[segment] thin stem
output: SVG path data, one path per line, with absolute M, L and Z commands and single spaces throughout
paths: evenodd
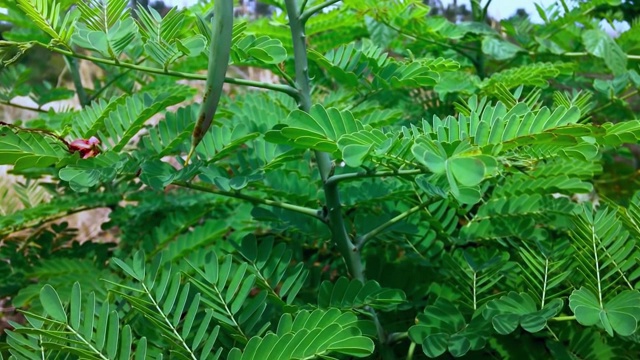
M 303 1 L 300 7 L 300 13 L 303 13 L 307 4 L 308 0 L 303 0 Z
M 133 70 L 131 69 L 126 69 L 128 70 L 124 71 L 116 76 L 115 76 L 104 84 L 104 86 L 103 86 L 93 93 L 89 100 L 91 102 L 98 98 L 102 92 L 103 92 L 116 82 L 125 76 Z
M 599 261 L 598 252 L 597 236 L 595 230 L 595 225 L 591 225 L 592 241 L 594 256 L 595 267 L 597 280 L 598 294 L 599 304 L 602 310 L 604 306 L 602 292 L 601 284 L 600 265 Z
M 327 0 L 327 1 L 312 7 L 302 13 L 299 17 L 299 21 L 304 24 L 311 16 L 327 7 L 332 5 L 342 0 Z
M 557 316 L 559 317 L 554 317 L 549 320 L 558 321 L 572 321 L 576 319 L 575 316 Z
M 80 339 L 92 352 L 98 355 L 100 359 L 108 360 L 108 358 L 106 357 L 88 341 L 80 334 L 70 326 L 69 325 L 65 325 L 66 329 L 73 333 L 76 337 Z
M 549 259 L 545 257 L 544 277 L 542 293 L 541 300 L 541 309 L 545 307 L 546 294 L 548 278 L 549 268 Z
M 413 360 L 413 356 L 415 351 L 416 345 L 416 343 L 412 341 L 409 347 L 407 354 L 406 360 Z
M 274 67 L 276 68 L 278 73 L 285 79 L 290 86 L 295 87 L 296 85 L 295 81 L 279 66 L 277 65 Z
M 174 335 L 180 342 L 182 346 L 189 354 L 192 360 L 197 360 L 195 355 L 186 343 L 184 339 L 180 335 L 164 313 L 147 287 L 144 282 L 141 282 L 141 285 L 144 291 L 151 301 L 157 312 L 161 314 L 162 318 L 165 322 L 166 325 L 170 328 Z
M 589 56 L 591 55 L 587 52 L 567 52 L 559 55 L 563 56 L 574 57 L 580 57 Z M 640 60 L 640 55 L 632 55 L 626 54 L 626 58 L 629 60 Z M 528 53 L 531 55 L 536 55 L 536 53 L 532 52 Z
M 183 79 L 198 80 L 206 80 L 207 76 L 205 75 L 181 72 L 159 68 L 151 67 L 96 57 L 77 53 L 38 42 L 33 43 L 51 51 L 65 55 L 98 63 L 106 64 L 154 74 L 178 77 Z M 299 93 L 292 87 L 287 85 L 266 83 L 243 79 L 225 77 L 225 82 L 230 84 L 247 86 L 271 90 L 285 93 L 296 99 Z
M 313 217 L 318 219 L 323 220 L 320 215 L 321 211 L 314 209 L 296 205 L 272 200 L 259 198 L 243 194 L 239 192 L 233 192 L 225 191 L 202 185 L 194 184 L 181 181 L 175 181 L 171 184 L 178 186 L 219 195 L 248 201 L 255 204 L 262 204 L 296 212 Z
M 10 106 L 13 107 L 24 110 L 37 112 L 42 113 L 47 113 L 48 111 L 41 108 L 33 108 L 31 107 L 18 104 L 12 103 L 9 101 L 0 100 L 0 105 Z
M 429 172 L 422 169 L 413 169 L 411 170 L 405 170 L 383 171 L 364 171 L 352 173 L 333 175 L 328 178 L 326 182 L 328 184 L 338 183 L 340 182 L 357 180 L 367 178 L 377 177 L 394 176 L 400 177 L 401 176 L 409 176 L 423 174 Z
M 614 102 L 610 101 L 605 104 L 601 106 L 590 111 L 588 112 L 591 113 L 596 114 L 606 108 L 612 105 L 613 103 Z M 618 100 L 622 100 L 623 101 L 638 94 L 639 92 L 638 90 L 634 90 L 618 98 Z
M 493 0 L 488 0 L 486 4 L 484 6 L 482 11 L 483 17 L 482 21 L 483 20 L 486 19 L 488 12 L 488 8 L 490 5 L 492 1 Z
M 65 61 L 73 82 L 81 107 L 85 107 L 90 104 L 90 99 L 82 83 L 77 59 L 71 56 L 64 56 Z
M 388 228 L 396 224 L 406 218 L 417 212 L 431 203 L 427 201 L 412 208 L 400 214 L 367 233 L 361 236 L 357 240 L 356 245 L 360 250 L 367 241 L 375 237 L 381 233 Z

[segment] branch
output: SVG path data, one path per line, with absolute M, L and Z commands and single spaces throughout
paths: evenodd
M 201 185 L 189 183 L 182 181 L 175 181 L 171 184 L 183 187 L 228 197 L 244 200 L 256 204 L 261 204 L 288 210 L 313 217 L 318 219 L 324 221 L 321 216 L 321 211 L 314 209 L 287 203 L 271 200 L 259 198 L 243 194 L 238 191 L 234 192 L 221 190 Z
M 327 1 L 312 7 L 302 13 L 298 18 L 300 22 L 304 24 L 308 19 L 316 13 L 323 10 L 323 9 L 336 3 L 340 1 L 341 0 L 327 0 Z
M 0 100 L 0 105 L 10 106 L 13 107 L 24 110 L 38 112 L 43 113 L 47 113 L 48 111 L 41 108 L 34 108 L 27 106 L 14 103 L 12 103 L 9 101 Z
M 208 76 L 204 75 L 181 72 L 152 67 L 145 66 L 91 56 L 78 53 L 47 45 L 39 42 L 33 43 L 54 52 L 73 57 L 90 61 L 96 63 L 111 65 L 154 74 L 172 76 L 184 79 L 197 80 L 206 80 Z M 231 84 L 247 86 L 282 92 L 297 100 L 298 92 L 292 87 L 287 85 L 266 83 L 243 79 L 225 77 L 225 82 Z
M 315 155 L 322 181 L 324 185 L 326 205 L 328 209 L 328 218 L 333 240 L 344 258 L 349 272 L 352 276 L 364 282 L 364 272 L 359 253 L 349 237 L 343 217 L 337 183 L 327 184 L 328 179 L 333 169 L 332 161 L 327 153 L 316 151 Z M 304 25 L 300 18 L 295 0 L 285 0 L 291 32 L 294 51 L 296 82 L 299 92 L 299 109 L 309 113 L 311 106 L 311 90 L 308 72 L 308 60 L 305 40 Z
M 331 158 L 327 153 L 315 151 L 316 159 L 323 184 L 330 228 L 333 242 L 337 245 L 340 252 L 346 263 L 349 274 L 364 283 L 366 279 L 360 252 L 350 239 L 343 216 L 337 182 L 327 184 L 329 178 L 334 170 Z M 294 60 L 297 86 L 299 93 L 299 109 L 308 113 L 311 107 L 311 93 L 308 72 L 308 61 L 304 29 L 304 20 L 320 9 L 317 6 L 308 10 L 301 16 L 297 10 L 297 0 L 285 0 L 291 33 L 294 52 Z M 375 324 L 379 341 L 384 348 L 386 342 L 386 334 L 374 309 L 369 309 Z M 329 1 L 322 4 L 332 3 Z
M 587 52 L 568 52 L 560 54 L 560 56 L 575 57 L 583 57 L 590 56 L 592 55 Z M 640 55 L 633 55 L 625 54 L 627 59 L 630 60 L 640 60 Z M 529 55 L 533 56 L 538 54 L 534 52 L 529 52 Z
M 332 175 L 326 182 L 326 184 L 330 184 L 337 183 L 344 181 L 350 181 L 357 180 L 365 178 L 380 177 L 391 176 L 407 176 L 423 174 L 428 173 L 428 170 L 418 169 L 413 169 L 411 170 L 405 170 L 383 171 L 378 172 L 374 171 L 361 171 L 361 172 Z
M 430 204 L 432 202 L 427 201 L 412 208 L 400 214 L 372 230 L 368 233 L 358 237 L 356 242 L 356 246 L 360 249 L 364 246 L 365 242 L 375 237 L 381 233 L 388 228 L 422 209 Z

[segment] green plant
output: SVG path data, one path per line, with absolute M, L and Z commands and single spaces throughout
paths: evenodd
M 221 0 L 161 14 L 141 7 L 133 17 L 126 0 L 0 1 L 15 28 L 3 34 L 0 101 L 8 106 L 16 95 L 30 95 L 39 105 L 71 95 L 57 87 L 29 88 L 27 73 L 18 69 L 21 54 L 40 47 L 65 58 L 82 110 L 43 113 L 35 120 L 0 125 L 0 163 L 12 166 L 11 173 L 41 184 L 52 198 L 0 216 L 2 268 L 15 276 L 0 280 L 0 288 L 21 310 L 25 321 L 12 321 L 0 351 L 14 359 L 57 358 L 122 359 L 172 358 L 187 359 L 258 359 L 471 357 L 588 358 L 632 357 L 638 352 L 640 201 L 636 153 L 640 132 L 636 103 L 639 78 L 637 71 L 638 23 L 615 40 L 601 31 L 591 13 L 600 5 L 616 6 L 612 1 L 593 1 L 541 11 L 545 24 L 533 24 L 522 18 L 502 22 L 500 32 L 486 24 L 488 2 L 472 1 L 472 20 L 454 23 L 433 14 L 419 1 L 310 1 L 280 0 L 267 2 L 278 9 L 268 18 L 230 18 L 232 0 Z M 110 208 L 109 220 L 101 228 L 118 236 L 116 245 L 74 241 L 75 231 L 48 222 L 93 208 Z M 93 62 L 107 71 L 92 87 L 82 84 L 76 60 Z M 270 83 L 228 76 L 250 67 L 278 75 L 279 83 Z M 193 84 L 175 80 L 207 81 L 204 91 Z M 223 94 L 222 81 L 233 86 Z

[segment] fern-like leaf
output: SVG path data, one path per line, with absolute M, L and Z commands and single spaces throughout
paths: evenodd
M 275 360 L 304 359 L 328 356 L 330 354 L 341 354 L 360 358 L 368 356 L 373 352 L 374 344 L 371 339 L 363 335 L 355 315 L 348 313 L 342 313 L 336 309 L 329 310 L 301 311 L 294 318 L 289 314 L 284 314 L 280 319 L 276 333 L 268 333 L 262 337 L 252 337 L 243 350 L 234 347 L 229 354 L 228 360 L 255 360 L 267 358 Z
M 75 22 L 71 12 L 68 12 L 63 16 L 61 8 L 61 3 L 57 1 L 39 0 L 17 0 L 18 6 L 40 29 L 52 37 L 54 42 L 70 48 L 69 40 L 74 32 Z

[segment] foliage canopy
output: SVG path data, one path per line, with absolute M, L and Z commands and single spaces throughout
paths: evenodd
M 25 182 L 0 186 L 0 195 L 20 194 L 21 206 L 0 206 L 0 267 L 7 276 L 0 279 L 0 292 L 25 316 L 1 336 L 0 355 L 13 359 L 311 359 L 457 357 L 480 358 L 633 358 L 640 350 L 637 337 L 640 317 L 640 195 L 637 177 L 640 131 L 638 112 L 640 21 L 615 39 L 603 31 L 593 13 L 615 19 L 618 1 L 602 0 L 539 9 L 543 25 L 518 17 L 490 26 L 486 14 L 490 2 L 472 1 L 472 19 L 452 23 L 417 0 L 267 1 L 276 11 L 267 17 L 232 16 L 234 2 L 219 0 L 161 14 L 152 8 L 129 9 L 127 0 L 0 0 L 9 13 L 0 16 L 14 25 L 0 40 L 0 103 L 11 106 L 15 96 L 29 96 L 37 105 L 37 119 L 0 124 L 0 161 Z M 76 91 L 47 83 L 33 85 L 21 57 L 38 47 L 64 58 Z M 53 220 L 95 208 L 111 209 L 102 229 L 118 235 L 115 243 L 77 241 L 77 231 Z M 81 81 L 77 61 L 90 62 L 105 71 L 91 87 Z M 77 96 L 82 108 L 44 111 L 42 105 Z M 231 76 L 249 69 L 277 75 L 275 83 Z

